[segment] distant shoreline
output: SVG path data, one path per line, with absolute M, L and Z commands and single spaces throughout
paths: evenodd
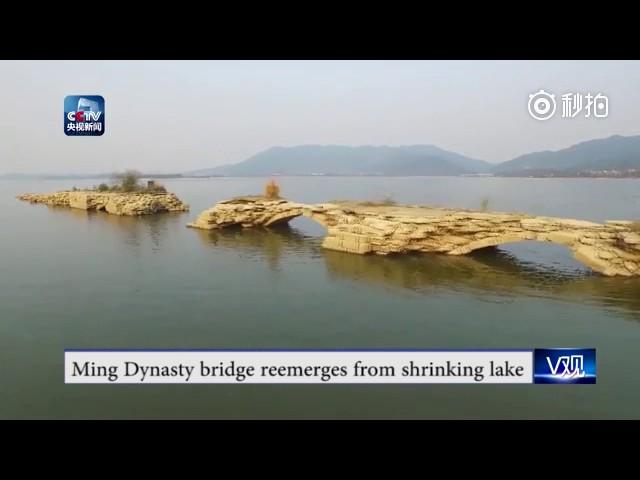
M 292 178 L 305 177 L 316 178 L 320 177 L 339 178 L 418 178 L 422 177 L 439 178 L 525 178 L 548 179 L 640 179 L 640 175 L 525 175 L 517 174 L 511 175 L 466 174 L 460 175 L 387 175 L 365 174 L 276 174 L 254 175 L 193 175 L 171 174 L 142 174 L 140 178 L 167 179 L 201 179 L 224 178 Z M 58 175 L 20 174 L 0 175 L 0 180 L 96 180 L 110 178 L 111 175 L 98 174 L 94 175 Z

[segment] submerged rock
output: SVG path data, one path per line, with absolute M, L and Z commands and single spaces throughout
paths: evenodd
M 49 194 L 25 194 L 17 196 L 18 200 L 28 201 L 32 203 L 41 203 L 54 206 L 64 206 L 77 209 L 106 211 L 108 213 L 116 215 L 134 216 L 168 212 L 184 212 L 189 210 L 189 206 L 185 204 L 173 193 L 155 192 L 134 192 L 130 193 L 112 192 L 77 191 L 63 191 Z
M 594 270 L 608 276 L 623 276 L 640 275 L 640 237 L 631 231 L 631 222 L 619 221 L 601 224 L 579 220 L 536 216 L 514 213 L 498 213 L 411 206 L 403 206 L 350 202 L 308 205 L 281 200 L 273 200 L 262 197 L 243 197 L 218 203 L 202 213 L 189 227 L 208 230 L 236 226 L 245 227 L 266 227 L 285 222 L 302 215 L 315 219 L 328 230 L 322 246 L 328 249 L 360 254 L 371 253 L 381 255 L 416 252 L 461 255 L 483 248 L 525 240 L 533 240 L 551 242 L 567 246 L 577 259 Z

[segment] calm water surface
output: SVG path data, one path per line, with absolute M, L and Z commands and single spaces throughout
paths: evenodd
M 100 181 L 0 181 L 0 418 L 640 418 L 640 279 L 606 278 L 594 274 L 573 260 L 568 249 L 550 244 L 523 242 L 458 257 L 437 256 L 369 257 L 321 250 L 322 228 L 309 219 L 295 219 L 288 228 L 271 231 L 231 231 L 205 232 L 184 228 L 204 209 L 231 196 L 260 192 L 265 179 L 170 180 L 163 183 L 191 206 L 191 213 L 129 218 L 18 202 L 13 196 L 25 192 L 45 192 L 94 184 Z M 598 385 L 549 386 L 537 385 L 404 386 L 286 385 L 63 385 L 63 349 L 70 348 L 371 347 L 529 348 L 540 347 L 597 347 Z M 363 178 L 293 177 L 280 179 L 284 196 L 300 202 L 316 202 L 337 199 L 380 199 L 391 195 L 397 202 L 477 209 L 486 197 L 491 209 L 595 220 L 640 218 L 640 180 L 452 178 Z

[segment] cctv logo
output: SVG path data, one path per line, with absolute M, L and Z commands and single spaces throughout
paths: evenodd
M 585 375 L 583 366 L 584 362 L 584 355 L 572 355 L 570 356 L 561 356 L 556 359 L 555 367 L 552 363 L 551 357 L 547 357 L 547 361 L 552 375 L 555 376 L 572 378 L 577 377 L 583 378 Z M 559 371 L 561 365 L 563 368 L 562 372 Z
M 64 103 L 64 130 L 66 135 L 71 136 L 99 136 L 104 134 L 105 126 L 104 97 L 95 95 L 87 96 L 70 95 L 65 98 Z
M 534 383 L 557 384 L 577 383 L 596 384 L 596 358 L 595 349 L 591 348 L 587 349 L 534 349 Z
M 102 115 L 101 111 L 94 112 L 92 111 L 84 112 L 86 111 L 80 111 L 74 112 L 72 111 L 67 113 L 67 119 L 72 122 L 98 121 Z

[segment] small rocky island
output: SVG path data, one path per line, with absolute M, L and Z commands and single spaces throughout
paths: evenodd
M 382 255 L 413 252 L 463 255 L 478 249 L 525 240 L 551 242 L 567 246 L 578 260 L 597 272 L 609 276 L 640 276 L 640 234 L 637 229 L 637 222 L 625 221 L 609 221 L 603 224 L 579 220 L 506 213 L 378 204 L 370 202 L 339 202 L 309 205 L 261 196 L 237 198 L 220 202 L 200 215 L 189 227 L 208 230 L 231 227 L 268 227 L 285 223 L 299 216 L 311 217 L 328 230 L 322 245 L 328 249 L 360 254 L 377 254 Z
M 117 176 L 117 182 L 113 185 L 102 184 L 92 189 L 63 191 L 47 194 L 26 193 L 18 196 L 19 200 L 28 201 L 32 203 L 40 203 L 52 206 L 60 206 L 86 210 L 104 211 L 111 214 L 125 216 L 136 216 L 170 212 L 184 212 L 189 211 L 189 206 L 181 201 L 175 194 L 167 192 L 162 186 L 150 180 L 145 187 L 139 184 L 139 176 L 136 172 L 130 171 Z
M 32 203 L 41 203 L 54 206 L 64 206 L 77 209 L 103 211 L 114 215 L 135 216 L 169 212 L 184 212 L 189 211 L 189 206 L 185 204 L 173 193 L 126 193 L 82 191 L 62 191 L 49 194 L 35 194 L 29 193 L 17 196 L 19 200 L 28 201 Z

